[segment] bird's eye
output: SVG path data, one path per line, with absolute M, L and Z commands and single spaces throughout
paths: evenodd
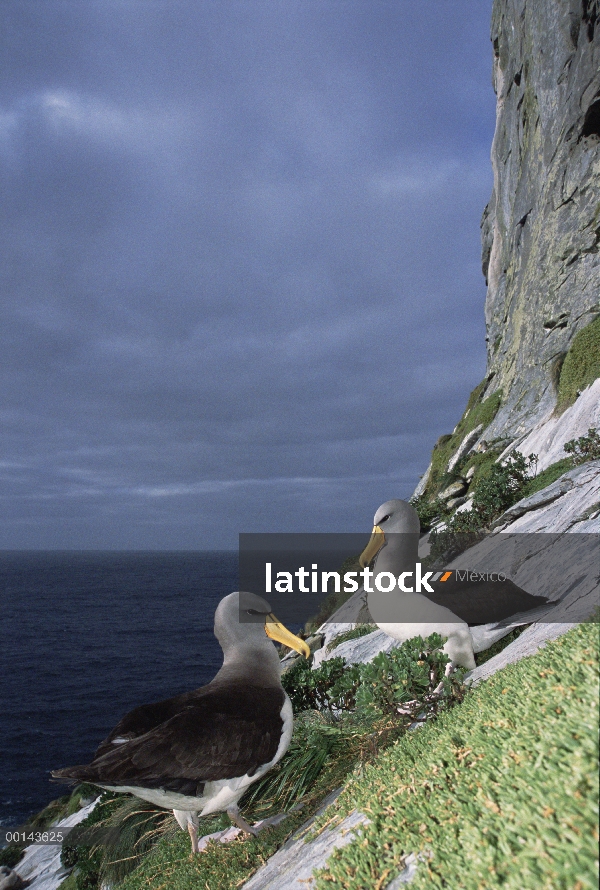
M 386 521 L 390 518 L 391 514 L 386 514 L 381 520 L 380 518 L 379 524 Z
M 251 608 L 246 610 L 246 613 L 253 616 L 256 616 L 266 614 Z

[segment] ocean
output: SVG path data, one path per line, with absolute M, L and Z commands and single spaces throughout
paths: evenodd
M 101 741 L 126 712 L 143 703 L 156 701 L 210 682 L 222 662 L 222 652 L 213 634 L 214 611 L 220 599 L 238 588 L 238 552 L 28 552 L 0 552 L 0 826 L 15 826 L 67 791 L 69 786 L 49 782 L 50 770 L 89 761 Z

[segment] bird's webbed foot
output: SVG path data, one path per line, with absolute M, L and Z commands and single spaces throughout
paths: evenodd
M 242 817 L 239 809 L 236 807 L 227 810 L 227 813 L 232 822 L 243 831 L 253 836 L 257 836 L 261 831 L 270 826 L 277 825 L 286 818 L 286 814 L 279 814 L 275 816 L 261 820 L 252 826 Z
M 262 824 L 259 828 L 255 828 L 248 823 L 243 817 L 238 807 L 231 807 L 227 810 L 227 814 L 233 824 L 246 833 L 253 836 L 256 836 L 263 826 Z

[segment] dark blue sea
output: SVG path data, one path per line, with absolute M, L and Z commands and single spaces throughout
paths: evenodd
M 221 650 L 213 634 L 214 612 L 219 599 L 238 588 L 238 552 L 0 552 L 0 826 L 15 826 L 69 789 L 65 786 L 48 782 L 50 770 L 89 761 L 99 743 L 126 712 L 139 704 L 154 701 L 203 685 L 213 677 L 222 662 Z

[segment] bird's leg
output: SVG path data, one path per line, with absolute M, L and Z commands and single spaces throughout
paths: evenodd
M 444 675 L 446 679 L 455 671 L 456 665 L 450 660 L 445 667 Z M 436 687 L 431 694 L 433 696 L 440 696 L 443 689 L 443 681 L 441 681 Z
M 198 819 L 197 814 L 193 813 L 190 817 L 188 821 L 187 826 L 191 841 L 192 851 L 193 855 L 198 853 Z
M 242 816 L 238 807 L 237 806 L 233 806 L 227 809 L 227 814 L 233 824 L 234 824 L 246 833 L 251 835 L 256 836 L 258 832 L 257 830 L 250 826 Z

